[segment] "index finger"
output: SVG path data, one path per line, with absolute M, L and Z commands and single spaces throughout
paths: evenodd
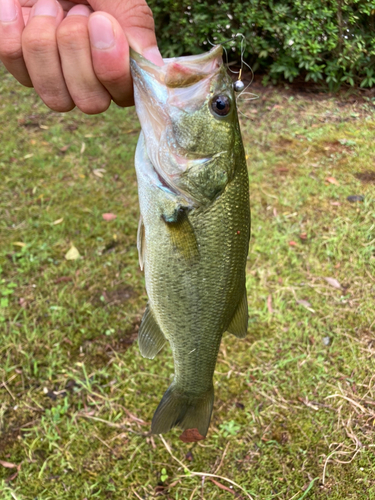
M 130 73 L 129 60 L 129 48 L 127 40 L 121 27 L 115 18 L 103 12 L 91 13 L 88 26 L 91 46 L 92 63 L 96 76 L 105 88 L 107 89 L 115 103 L 121 106 L 130 106 L 134 104 L 133 97 L 132 81 Z
M 21 7 L 18 0 L 0 0 L 0 59 L 9 72 L 23 85 L 29 87 L 33 86 L 27 69 L 24 61 L 22 49 L 22 33 L 25 26 Z

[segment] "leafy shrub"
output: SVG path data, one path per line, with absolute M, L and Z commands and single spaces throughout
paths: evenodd
M 291 81 L 300 75 L 315 82 L 325 81 L 332 90 L 336 89 L 343 83 L 365 87 L 375 86 L 375 0 L 247 0 L 243 1 L 207 0 L 148 0 L 154 14 L 157 35 L 163 56 L 168 57 L 198 53 L 209 47 L 209 41 L 216 43 L 229 39 L 233 34 L 242 33 L 246 38 L 245 58 L 254 69 L 267 74 L 266 79 L 276 81 L 282 78 Z M 235 52 L 238 61 L 240 43 L 238 38 L 235 48 L 229 50 Z

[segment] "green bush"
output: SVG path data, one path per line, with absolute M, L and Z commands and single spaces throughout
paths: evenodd
M 315 82 L 325 81 L 332 90 L 337 89 L 343 82 L 352 86 L 371 87 L 375 85 L 375 0 L 247 0 L 243 1 L 207 0 L 150 0 L 149 4 L 154 14 L 157 35 L 163 56 L 168 57 L 201 52 L 209 47 L 209 41 L 217 43 L 232 37 L 233 34 L 242 33 L 247 39 L 245 58 L 255 71 L 267 74 L 266 79 L 276 81 L 282 78 L 291 81 L 299 75 Z M 241 42 L 237 39 L 236 47 L 232 48 L 228 44 L 229 52 L 237 52 L 237 61 Z

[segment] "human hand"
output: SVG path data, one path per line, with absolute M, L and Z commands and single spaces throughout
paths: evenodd
M 157 47 L 152 13 L 144 0 L 0 0 L 0 59 L 8 70 L 22 85 L 33 87 L 48 107 L 55 111 L 65 112 L 77 107 L 87 114 L 95 114 L 105 111 L 109 106 L 112 98 L 119 106 L 129 106 L 133 104 L 133 92 L 129 64 L 129 46 L 158 65 L 163 63 Z

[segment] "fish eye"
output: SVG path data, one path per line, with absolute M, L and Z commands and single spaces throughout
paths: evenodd
M 231 102 L 229 98 L 225 95 L 218 95 L 213 98 L 211 102 L 211 108 L 213 112 L 217 115 L 222 116 L 227 116 L 229 113 L 231 109 Z

